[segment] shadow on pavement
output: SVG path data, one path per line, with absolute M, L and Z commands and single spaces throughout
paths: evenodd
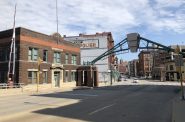
M 33 113 L 56 116 L 60 117 L 64 117 L 72 119 L 76 119 L 85 121 L 100 122 L 106 121 L 107 122 L 118 122 L 127 121 L 132 122 L 136 121 L 138 122 L 142 121 L 143 122 L 147 121 L 154 122 L 164 122 L 171 121 L 171 108 L 172 100 L 179 96 L 179 86 L 164 86 L 138 85 L 132 86 L 134 85 L 127 85 L 129 86 L 123 85 L 124 86 L 118 85 L 120 86 L 110 86 L 85 90 L 77 90 L 69 92 L 60 92 L 49 94 L 33 95 L 36 96 L 60 98 L 80 99 L 79 103 L 53 108 L 47 108 L 35 111 Z M 137 116 L 134 115 L 137 114 Z

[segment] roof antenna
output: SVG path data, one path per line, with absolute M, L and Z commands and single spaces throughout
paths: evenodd
M 58 26 L 58 1 L 56 0 L 56 17 L 57 29 L 57 44 L 59 44 L 59 39 Z

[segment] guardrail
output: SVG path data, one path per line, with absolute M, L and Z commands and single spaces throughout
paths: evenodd
M 13 88 L 23 88 L 24 84 L 25 83 L 15 83 L 12 85 L 10 85 L 6 83 L 0 83 L 0 89 L 4 89 Z

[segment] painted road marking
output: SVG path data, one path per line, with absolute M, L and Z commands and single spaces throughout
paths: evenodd
M 113 106 L 116 104 L 114 103 L 115 104 L 111 104 L 104 107 L 98 109 L 88 114 L 91 115 L 92 115 L 103 110 Z
M 91 96 L 94 97 L 99 95 L 87 94 L 83 94 L 71 93 L 63 93 L 61 94 L 67 95 L 80 96 Z

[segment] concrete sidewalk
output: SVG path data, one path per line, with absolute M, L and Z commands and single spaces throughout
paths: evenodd
M 0 97 L 3 96 L 19 95 L 24 94 L 30 94 L 28 95 L 37 94 L 52 93 L 56 92 L 60 92 L 73 91 L 73 89 L 76 87 L 72 87 L 68 86 L 70 87 L 66 87 L 46 88 L 47 87 L 43 88 L 39 87 L 38 89 L 38 93 L 37 90 L 37 88 L 36 87 L 32 87 L 26 88 L 27 87 L 20 88 L 16 88 L 4 89 L 0 89 Z
M 25 86 L 22 88 L 18 88 L 4 89 L 0 89 L 0 96 L 19 95 L 24 94 L 40 94 L 45 93 L 62 92 L 77 90 L 88 89 L 93 89 L 93 87 L 82 86 L 66 85 L 65 85 L 61 87 L 52 87 L 51 84 L 47 84 L 45 85 L 39 85 L 38 89 L 38 93 L 37 90 L 37 86 L 35 85 L 31 85 Z M 162 82 L 151 80 L 138 80 L 138 82 L 137 83 L 133 83 L 133 79 L 127 79 L 127 81 L 115 82 L 112 83 L 112 86 L 119 85 L 167 85 L 180 86 L 180 82 Z M 99 86 L 97 87 L 111 86 L 110 83 L 111 82 L 99 82 Z

